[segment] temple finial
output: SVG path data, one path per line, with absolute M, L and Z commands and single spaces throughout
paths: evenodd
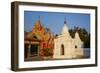
M 64 23 L 65 25 L 66 23 L 66 18 L 65 16 Z
M 39 22 L 40 20 L 40 15 L 39 17 Z

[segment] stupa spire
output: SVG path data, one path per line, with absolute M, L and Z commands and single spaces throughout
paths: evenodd
M 61 34 L 68 34 L 69 36 L 68 28 L 66 24 L 67 24 L 66 21 L 66 16 L 64 19 L 64 26 L 63 26 Z
M 75 33 L 75 38 L 79 40 L 80 40 L 80 38 L 78 32 Z
M 65 16 L 64 23 L 65 25 L 66 23 L 66 18 Z

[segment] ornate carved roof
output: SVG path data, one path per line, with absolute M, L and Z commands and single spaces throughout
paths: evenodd
M 38 40 L 43 40 L 47 41 L 51 39 L 52 38 L 54 38 L 51 32 L 46 30 L 47 29 L 43 27 L 45 26 L 41 25 L 41 23 L 40 18 L 34 25 L 32 31 L 28 33 L 26 37 L 29 38 L 34 39 L 35 36 Z

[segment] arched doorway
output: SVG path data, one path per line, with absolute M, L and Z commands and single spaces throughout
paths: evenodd
M 65 45 L 61 44 L 61 55 L 64 55 L 64 46 Z

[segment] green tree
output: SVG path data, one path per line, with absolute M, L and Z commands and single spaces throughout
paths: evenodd
M 50 48 L 44 48 L 43 50 L 44 56 L 52 56 L 53 54 L 52 49 Z

